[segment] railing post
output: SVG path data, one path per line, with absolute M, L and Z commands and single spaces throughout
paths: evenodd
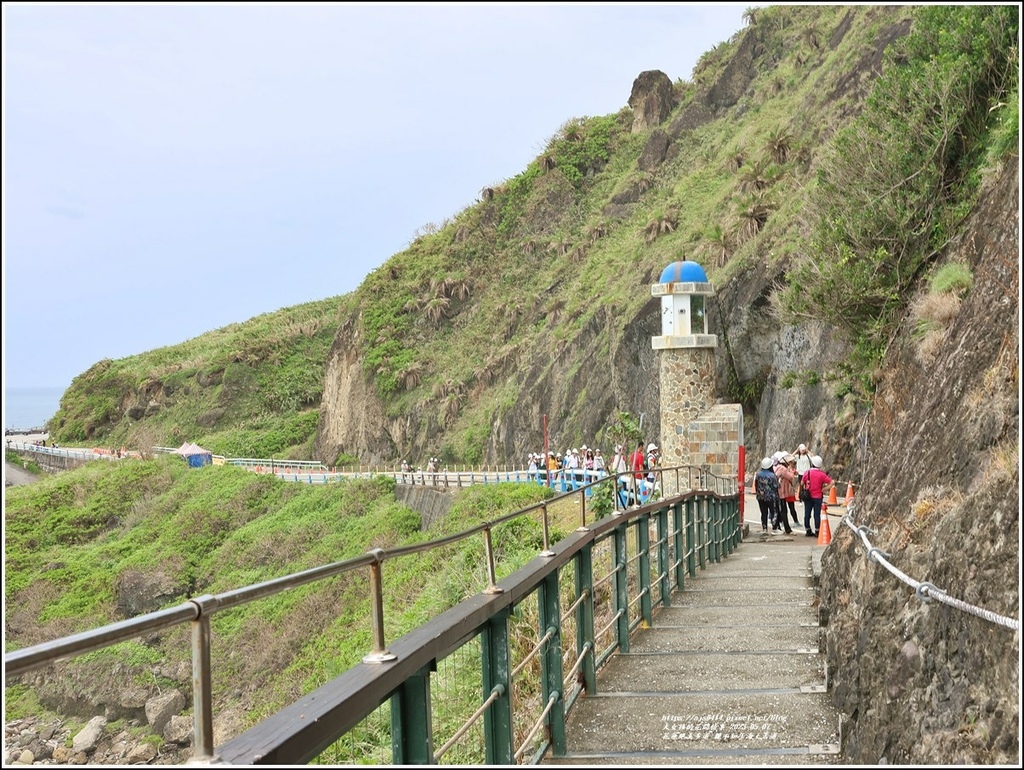
M 639 517 L 636 526 L 638 557 L 638 577 L 637 584 L 640 595 L 640 610 L 643 626 L 649 629 L 653 619 L 651 593 L 650 566 L 650 544 L 649 540 L 650 528 L 650 517 L 648 513 Z
M 511 674 L 508 639 L 508 608 L 488 619 L 481 630 L 482 689 L 483 699 L 487 699 L 496 688 L 502 693 L 483 714 L 486 765 L 515 765 L 512 727 L 511 690 Z
M 688 545 L 686 561 L 687 561 L 687 571 L 690 577 L 694 577 L 696 573 L 696 537 L 695 514 L 696 498 L 690 498 L 685 502 L 687 537 Z
M 615 528 L 612 535 L 613 543 L 615 568 L 614 587 L 614 610 L 618 615 L 617 626 L 618 648 L 624 653 L 629 651 L 629 612 L 628 589 L 627 535 L 628 522 L 624 522 Z
M 597 693 L 597 686 L 595 657 L 596 643 L 594 619 L 593 563 L 592 558 L 593 544 L 589 543 L 582 549 L 574 560 L 576 597 L 585 596 L 576 609 L 576 617 L 577 627 L 576 640 L 577 656 L 583 654 L 588 642 L 590 646 L 581 669 L 582 673 L 582 685 L 586 694 L 593 695 Z
M 485 545 L 485 553 L 487 565 L 488 577 L 488 586 L 484 589 L 483 593 L 488 594 L 500 594 L 504 590 L 496 585 L 496 575 L 490 526 L 484 529 Z
M 209 609 L 213 609 L 214 596 L 205 595 L 191 601 L 199 608 L 199 616 L 191 622 L 192 654 L 194 756 L 198 761 L 215 762 L 213 741 L 212 704 L 211 636 Z
M 385 649 L 381 563 L 384 557 L 384 551 L 380 549 L 375 549 L 371 552 L 376 559 L 370 564 L 371 582 L 371 617 L 374 648 L 369 655 L 363 656 L 363 662 L 370 663 L 380 663 L 396 660 L 397 656 Z
M 675 589 L 683 590 L 687 557 L 687 553 L 684 547 L 685 540 L 684 519 L 683 514 L 684 502 L 677 502 L 672 509 L 672 524 L 674 549 L 676 564 L 674 570 Z
M 697 526 L 696 526 L 698 546 L 698 561 L 700 569 L 704 570 L 706 566 L 707 534 L 707 497 L 702 495 L 699 499 L 697 509 Z
M 708 499 L 710 526 L 709 537 L 710 544 L 709 553 L 709 559 L 711 563 L 717 563 L 720 559 L 719 549 L 720 545 L 718 534 L 718 507 L 716 498 L 709 496 Z
M 541 503 L 542 513 L 543 549 L 539 555 L 545 557 L 550 557 L 554 556 L 554 551 L 551 551 L 549 539 L 549 524 L 547 504 L 545 503 Z
M 670 558 L 669 527 L 669 507 L 665 507 L 656 513 L 658 545 L 657 568 L 660 586 L 660 601 L 663 607 L 670 606 L 671 602 L 670 598 L 671 592 L 670 578 L 671 568 Z
M 434 753 L 430 685 L 430 676 L 432 667 L 428 666 L 415 673 L 404 681 L 391 697 L 391 719 L 392 765 L 435 764 Z
M 558 576 L 558 572 L 554 571 L 545 578 L 538 590 L 539 628 L 540 637 L 552 632 L 554 633 L 546 643 L 541 659 L 542 671 L 541 676 L 542 694 L 541 703 L 548 703 L 552 695 L 558 696 L 548 715 L 548 730 L 552 751 L 555 756 L 564 756 L 566 752 L 565 723 L 565 705 L 562 662 L 561 627 Z

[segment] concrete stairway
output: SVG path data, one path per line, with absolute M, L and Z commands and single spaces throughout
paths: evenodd
M 567 723 L 568 756 L 548 759 L 545 764 L 607 764 L 808 765 L 841 764 L 839 718 L 828 697 L 824 658 L 818 650 L 819 631 L 813 565 L 823 549 L 797 532 L 792 536 L 749 537 L 733 554 L 688 580 L 684 591 L 673 595 L 671 607 L 657 611 L 652 628 L 639 630 L 631 640 L 630 652 L 616 654 L 598 674 L 598 695 L 581 698 L 575 705 Z

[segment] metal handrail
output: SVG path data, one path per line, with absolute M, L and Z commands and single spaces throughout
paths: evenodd
M 6 653 L 4 657 L 5 678 L 17 677 L 48 664 L 186 622 L 193 623 L 193 656 L 195 753 L 197 758 L 213 759 L 212 716 L 212 673 L 210 669 L 210 617 L 216 612 L 273 595 L 279 592 L 361 568 L 370 568 L 371 574 L 374 651 L 364 658 L 364 663 L 381 663 L 395 660 L 397 656 L 384 648 L 382 593 L 380 589 L 380 566 L 383 560 L 435 548 L 483 532 L 486 537 L 489 584 L 485 593 L 499 593 L 503 590 L 496 585 L 493 556 L 489 543 L 491 527 L 541 509 L 546 519 L 548 501 L 535 504 L 461 532 L 427 543 L 390 549 L 376 549 L 360 556 L 217 594 L 196 597 L 180 605 L 63 638 Z M 555 499 L 579 494 L 585 523 L 585 489 L 603 483 L 615 483 L 615 476 L 606 478 Z M 593 534 L 584 525 L 578 532 Z
M 934 600 L 1015 631 L 1019 631 L 1020 625 L 1019 619 L 1001 615 L 950 596 L 947 592 L 926 581 L 918 581 L 905 574 L 889 561 L 888 554 L 870 543 L 868 535 L 877 533 L 865 525 L 856 525 L 853 520 L 854 507 L 851 505 L 841 521 L 858 535 L 865 547 L 865 556 L 869 562 L 877 563 L 915 591 L 915 595 L 922 601 L 927 602 Z

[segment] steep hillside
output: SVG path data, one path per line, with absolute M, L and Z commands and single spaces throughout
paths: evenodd
M 689 81 L 654 71 L 641 73 L 619 114 L 569 120 L 521 175 L 483 189 L 478 203 L 433 226 L 375 272 L 351 295 L 278 312 L 163 350 L 98 365 L 75 380 L 52 427 L 58 440 L 146 446 L 196 440 L 227 454 L 313 456 L 326 462 L 392 462 L 438 455 L 449 462 L 512 462 L 542 445 L 545 418 L 554 447 L 608 442 L 607 431 L 622 412 L 643 416 L 647 434 L 659 435 L 657 363 L 649 340 L 661 326 L 649 288 L 665 265 L 682 257 L 703 263 L 718 292 L 709 321 L 720 342 L 715 363 L 719 398 L 744 404 L 748 458 L 805 441 L 824 457 L 834 478 L 859 483 L 855 520 L 904 572 L 991 612 L 1019 618 L 1019 10 L 1014 6 L 786 6 L 750 10 L 746 29 L 703 56 Z M 1010 763 L 1019 757 L 1019 634 L 938 603 L 923 604 L 903 583 L 867 560 L 852 532 L 841 526 L 823 561 L 822 601 L 833 695 L 846 715 L 847 760 L 860 763 Z M 42 599 L 26 593 L 19 628 L 33 629 Z M 101 501 L 84 506 L 99 516 Z
M 882 367 L 875 406 L 861 430 L 865 437 L 862 490 L 853 514 L 857 524 L 870 527 L 870 541 L 912 579 L 931 584 L 983 615 L 916 597 L 912 589 L 866 558 L 862 542 L 843 526 L 824 556 L 822 610 L 828 621 L 827 647 L 836 705 L 850 717 L 846 758 L 853 763 L 940 764 L 1019 764 L 1020 653 L 1018 632 L 988 620 L 989 613 L 1020 620 L 1020 589 L 1019 168 L 1007 167 L 990 180 L 967 230 L 948 250 L 944 262 L 968 266 L 974 281 L 932 336 L 920 333 L 921 314 L 931 300 L 925 288 L 904 319 Z

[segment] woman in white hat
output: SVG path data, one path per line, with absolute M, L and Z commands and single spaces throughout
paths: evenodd
M 796 459 L 796 470 L 798 477 L 802 477 L 810 468 L 810 458 L 811 456 L 805 444 L 801 443 L 795 452 L 793 453 Z
M 820 456 L 814 455 L 810 461 L 811 467 L 804 475 L 800 483 L 809 490 L 810 498 L 804 504 L 804 520 L 806 532 L 805 536 L 816 536 L 820 527 L 820 521 L 824 489 L 834 485 L 833 479 L 821 469 L 823 462 Z M 811 529 L 810 524 L 812 513 L 814 521 L 814 530 Z
M 777 463 L 773 469 L 779 479 L 780 491 L 779 516 L 784 522 L 787 518 L 787 510 L 792 517 L 794 524 L 799 524 L 799 519 L 795 505 L 798 480 L 795 467 L 796 460 L 793 455 L 785 454 Z

